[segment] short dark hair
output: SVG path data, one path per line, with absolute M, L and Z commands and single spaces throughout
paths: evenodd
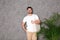
M 34 9 L 31 7 L 27 7 L 27 11 L 29 8 L 32 10 Z

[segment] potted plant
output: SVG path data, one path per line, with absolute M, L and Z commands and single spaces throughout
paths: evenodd
M 44 22 L 42 22 L 41 27 L 41 28 L 40 32 L 37 33 L 38 37 L 40 34 L 44 34 L 44 38 L 48 38 L 45 40 L 60 40 L 59 37 L 60 39 L 60 14 L 58 13 L 52 13 L 54 14 L 47 19 L 46 18 Z M 44 27 L 43 25 L 44 23 Z

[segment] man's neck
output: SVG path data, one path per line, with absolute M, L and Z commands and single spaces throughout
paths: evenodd
M 32 14 L 27 14 L 30 16 L 32 16 Z

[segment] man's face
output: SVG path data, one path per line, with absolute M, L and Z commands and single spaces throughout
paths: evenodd
M 28 14 L 32 14 L 32 9 L 31 8 L 27 8 L 29 9 L 27 10 Z

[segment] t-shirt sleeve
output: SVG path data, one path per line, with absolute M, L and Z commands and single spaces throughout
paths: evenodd
M 26 17 L 24 17 L 23 20 L 24 24 L 26 21 Z
M 39 20 L 39 19 L 38 15 L 35 15 L 35 20 Z

